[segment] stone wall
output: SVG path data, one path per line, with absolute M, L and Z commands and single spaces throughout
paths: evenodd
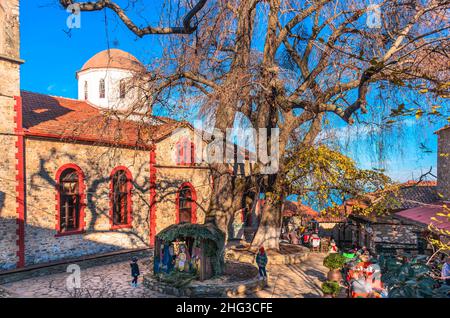
M 443 129 L 438 134 L 438 146 L 437 169 L 437 179 L 438 193 L 442 194 L 444 200 L 450 201 L 450 129 Z
M 183 183 L 189 183 L 195 191 L 197 200 L 196 217 L 196 223 L 204 223 L 205 218 L 205 214 L 209 207 L 210 197 L 212 189 L 211 176 L 210 170 L 203 164 L 195 164 L 192 166 L 177 166 L 175 158 L 175 146 L 179 139 L 187 133 L 193 138 L 191 130 L 187 130 L 178 132 L 157 144 L 156 154 L 157 170 L 157 191 L 156 228 L 156 233 L 170 225 L 175 223 L 177 218 L 177 211 L 176 200 L 178 191 Z
M 1 154 L 0 167 L 0 270 L 15 268 L 18 259 L 17 255 L 18 249 L 17 222 L 16 185 L 16 167 L 17 163 L 16 156 L 16 143 L 18 139 L 15 135 L 15 113 L 14 109 L 16 104 L 14 97 L 20 95 L 19 67 L 20 63 L 19 58 L 19 13 L 18 0 L 6 0 L 0 2 L 0 150 Z
M 379 247 L 390 249 L 407 248 L 417 248 L 418 242 L 418 237 L 417 232 L 421 231 L 417 226 L 391 218 L 390 222 L 371 223 L 369 229 L 360 223 L 352 226 L 353 232 L 352 241 L 356 243 L 360 246 L 365 246 L 375 253 Z
M 0 96 L 0 151 L 2 155 L 0 162 L 0 270 L 9 269 L 14 268 L 18 260 L 17 255 L 18 250 L 17 243 L 17 224 L 16 197 L 17 193 L 16 188 L 17 184 L 16 179 L 16 169 L 17 161 L 15 157 L 16 152 L 15 147 L 17 137 L 11 134 L 12 127 L 6 123 L 13 122 L 14 115 L 12 110 L 16 101 L 12 98 Z M 3 70 L 1 60 L 0 62 L 0 74 Z
M 20 80 L 19 67 L 22 62 L 19 58 L 19 9 L 18 0 L 2 0 L 0 5 L 0 149 L 2 156 L 0 163 L 0 270 L 13 269 L 22 260 L 28 265 L 124 249 L 147 247 L 150 240 L 150 192 L 149 188 L 150 166 L 150 151 L 139 151 L 128 149 L 107 147 L 96 145 L 47 140 L 27 137 L 23 147 L 17 147 L 18 141 L 24 139 L 16 128 L 17 115 L 14 108 L 18 105 L 16 98 L 20 96 Z M 157 185 L 156 228 L 157 232 L 176 221 L 176 194 L 181 184 L 188 181 L 194 188 L 197 196 L 197 223 L 203 223 L 209 203 L 211 188 L 210 172 L 207 168 L 178 167 L 174 169 L 174 143 L 179 136 L 157 144 L 157 164 L 161 165 L 157 170 Z M 56 226 L 57 222 L 55 176 L 58 169 L 69 162 L 80 167 L 84 174 L 86 187 L 85 232 L 77 235 L 57 236 Z M 111 230 L 109 191 L 111 170 L 120 165 L 128 167 L 133 177 L 132 212 L 132 227 L 115 230 Z M 18 159 L 20 150 L 24 150 L 25 164 L 25 196 L 23 200 L 18 195 L 20 191 L 18 176 Z M 25 256 L 22 251 L 19 232 L 25 222 L 24 236 Z M 20 204 L 24 205 L 24 222 L 20 222 L 19 217 Z
M 25 265 L 30 265 L 125 249 L 141 248 L 150 245 L 150 192 L 149 188 L 150 168 L 150 151 L 127 149 L 80 143 L 75 143 L 31 137 L 27 137 L 25 141 L 26 181 L 25 259 Z M 204 223 L 205 213 L 209 205 L 211 191 L 210 172 L 206 167 L 174 166 L 170 154 L 174 145 L 170 138 L 159 143 L 156 148 L 158 165 L 156 183 L 157 202 L 156 207 L 156 233 L 177 221 L 177 210 L 176 201 L 178 190 L 183 183 L 190 183 L 195 190 L 197 199 L 196 223 Z M 67 164 L 76 164 L 84 174 L 84 182 L 86 197 L 85 202 L 84 233 L 62 236 L 57 233 L 57 205 L 56 174 L 59 168 Z M 110 172 L 117 166 L 126 166 L 130 171 L 133 179 L 132 210 L 132 227 L 112 230 L 110 214 Z M 14 257 L 17 249 L 15 233 L 16 229 L 15 210 L 13 211 L 8 229 L 6 222 L 2 222 L 4 229 L 1 245 L 2 261 L 9 254 Z M 15 267 L 13 262 L 11 265 L 2 269 Z M 11 244 L 11 249 L 7 249 L 7 244 Z
M 394 224 L 396 225 L 386 225 L 382 224 L 373 226 L 374 240 L 375 244 L 383 242 L 386 246 L 386 243 L 392 243 L 385 247 L 412 246 L 417 246 L 418 240 L 417 232 L 419 229 L 415 226 L 406 224 L 398 223 Z
M 126 149 L 27 138 L 26 142 L 27 208 L 27 213 L 25 235 L 25 252 L 27 265 L 86 255 L 113 251 L 120 249 L 142 248 L 149 244 L 149 152 Z M 85 222 L 85 233 L 76 235 L 56 236 L 56 203 L 55 174 L 62 165 L 73 163 L 80 167 L 85 176 L 86 195 Z M 132 202 L 132 227 L 123 229 L 111 230 L 110 215 L 110 173 L 116 166 L 126 166 L 130 171 L 133 179 Z

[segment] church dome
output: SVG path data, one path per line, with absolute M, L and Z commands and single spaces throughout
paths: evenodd
M 145 68 L 141 62 L 135 57 L 129 53 L 119 49 L 108 49 L 100 52 L 96 54 L 87 61 L 83 66 L 79 72 L 82 72 L 89 69 L 108 68 L 112 68 L 128 70 L 132 71 L 139 72 L 145 71 Z

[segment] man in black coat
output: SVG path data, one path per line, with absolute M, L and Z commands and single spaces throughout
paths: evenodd
M 133 279 L 132 282 L 132 286 L 137 288 L 138 278 L 140 274 L 139 267 L 137 263 L 138 260 L 137 257 L 133 257 L 132 259 L 132 263 L 130 263 L 131 271 L 131 275 Z

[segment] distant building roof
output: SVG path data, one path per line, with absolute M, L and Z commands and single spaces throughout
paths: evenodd
M 401 186 L 399 193 L 398 198 L 400 202 L 400 206 L 397 210 L 407 209 L 439 201 L 439 198 L 437 190 L 437 185 L 436 181 L 422 181 L 419 183 L 412 181 L 408 181 Z
M 437 190 L 437 181 L 408 181 L 400 185 L 398 192 L 394 194 L 397 202 L 390 207 L 392 211 L 397 211 L 411 208 L 439 201 L 439 198 Z M 382 195 L 382 191 L 377 191 L 379 192 L 366 193 L 357 198 L 351 198 L 345 202 L 346 210 L 347 213 L 352 213 L 351 209 L 353 206 L 357 206 L 361 208 L 367 208 Z
M 443 208 L 442 203 L 434 203 L 434 204 L 422 206 L 404 210 L 400 212 L 395 213 L 395 216 L 400 218 L 419 223 L 425 226 L 432 224 L 436 228 L 442 230 L 450 231 L 450 221 L 446 218 L 441 216 L 437 216 L 437 213 L 443 212 Z M 431 219 L 436 217 L 436 220 Z
M 283 215 L 283 216 L 288 217 L 296 215 L 304 215 L 308 216 L 315 217 L 319 215 L 319 213 L 310 207 L 299 202 L 296 202 L 287 200 L 284 202 Z

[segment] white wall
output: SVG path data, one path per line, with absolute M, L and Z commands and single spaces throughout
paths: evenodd
M 135 106 L 138 96 L 138 89 L 134 87 L 131 91 L 128 87 L 126 90 L 126 95 L 124 99 L 120 99 L 120 80 L 133 78 L 133 72 L 120 69 L 102 69 L 89 69 L 78 73 L 78 100 L 85 100 L 84 87 L 86 80 L 88 84 L 88 101 L 93 104 L 102 108 L 125 111 L 130 109 Z M 101 79 L 105 79 L 105 98 L 100 98 L 99 89 L 99 84 Z

